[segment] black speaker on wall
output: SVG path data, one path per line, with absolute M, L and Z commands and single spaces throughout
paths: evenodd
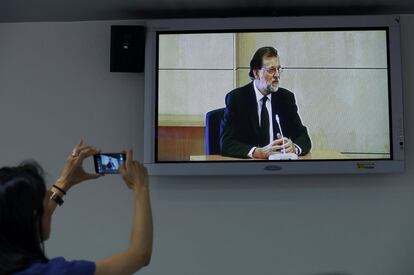
M 119 26 L 111 26 L 111 41 L 110 72 L 144 72 L 145 48 L 145 26 L 135 26 L 121 25 Z

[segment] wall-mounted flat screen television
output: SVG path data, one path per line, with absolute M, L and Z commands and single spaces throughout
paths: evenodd
M 148 22 L 146 39 L 144 160 L 152 175 L 233 175 L 335 173 L 373 173 L 400 172 L 404 170 L 404 140 L 399 17 L 394 16 L 327 16 L 317 17 L 194 19 L 156 20 Z

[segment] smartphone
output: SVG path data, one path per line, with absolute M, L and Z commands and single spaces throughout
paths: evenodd
M 125 153 L 102 153 L 94 155 L 95 172 L 101 174 L 119 174 L 119 169 L 121 165 L 125 162 L 126 158 L 126 157 Z

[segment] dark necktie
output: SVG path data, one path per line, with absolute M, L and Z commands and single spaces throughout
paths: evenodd
M 265 146 L 269 144 L 269 114 L 266 106 L 266 102 L 268 99 L 266 96 L 261 99 L 262 103 L 260 125 L 260 134 L 261 132 L 260 146 Z

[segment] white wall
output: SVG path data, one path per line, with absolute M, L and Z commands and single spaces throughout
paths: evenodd
M 141 274 L 203 275 L 218 274 L 232 275 L 257 274 L 309 275 L 339 272 L 355 275 L 414 275 L 414 187 L 412 183 L 414 162 L 413 136 L 414 104 L 414 81 L 411 76 L 414 72 L 414 39 L 411 35 L 414 29 L 414 16 L 402 16 L 403 77 L 404 82 L 407 170 L 404 174 L 246 177 L 152 177 L 151 183 L 155 230 L 154 252 L 151 264 Z M 77 22 L 71 23 L 54 23 L 0 24 L 0 166 L 13 165 L 24 159 L 35 158 L 46 168 L 49 185 L 58 176 L 66 156 L 80 137 L 105 150 L 116 150 L 132 146 L 138 159 L 142 159 L 143 103 L 144 85 L 143 74 L 109 73 L 109 26 L 115 22 Z M 69 259 L 99 259 L 127 247 L 129 236 L 132 200 L 131 194 L 117 176 L 107 176 L 94 182 L 84 184 L 70 191 L 63 206 L 55 212 L 51 240 L 47 242 L 48 257 L 63 256 Z M 92 170 L 91 160 L 86 167 Z

